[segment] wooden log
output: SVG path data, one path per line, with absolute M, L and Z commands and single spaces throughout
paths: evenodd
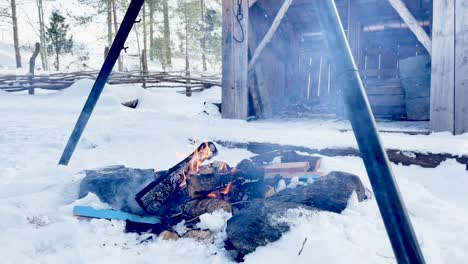
M 207 165 L 201 167 L 198 173 L 191 176 L 188 180 L 188 190 L 189 194 L 192 198 L 196 198 L 205 197 L 212 192 L 218 189 L 223 188 L 229 185 L 232 181 L 232 177 L 229 169 L 227 165 L 221 165 L 224 163 L 215 162 L 215 163 Z
M 189 202 L 183 207 L 185 207 L 184 212 L 185 216 L 184 218 L 188 219 L 192 219 L 200 216 L 206 213 L 211 213 L 217 210 L 221 209 L 229 213 L 232 213 L 232 209 L 231 205 L 227 202 L 223 200 L 210 198 L 205 198 L 201 199 L 196 199 Z
M 160 177 L 151 183 L 138 193 L 135 198 L 139 205 L 149 214 L 157 214 L 159 210 L 166 201 L 175 191 L 179 190 L 186 179 L 198 163 L 202 164 L 204 160 L 211 158 L 218 153 L 216 147 L 212 142 L 207 142 L 202 144 L 189 156 L 167 171 L 164 177 Z
M 245 143 L 225 141 L 216 141 L 216 143 L 229 148 L 239 148 L 246 149 L 257 154 L 264 154 L 266 153 L 280 150 L 285 151 L 296 151 L 333 157 L 338 156 L 351 156 L 360 157 L 360 153 L 358 149 L 354 148 L 334 148 L 314 149 L 306 147 L 287 145 L 283 145 L 267 143 L 251 142 Z M 396 149 L 387 149 L 387 154 L 390 161 L 396 164 L 400 164 L 405 166 L 416 165 L 426 168 L 434 168 L 440 165 L 444 160 L 453 159 L 460 163 L 466 165 L 466 170 L 468 170 L 468 156 L 465 155 L 461 156 L 454 155 L 447 153 L 425 153 L 414 151 L 404 151 Z
M 276 31 L 289 8 L 293 1 L 294 0 L 285 0 L 283 4 L 279 10 L 270 28 L 267 33 L 258 46 L 253 55 L 249 63 L 248 67 L 248 71 L 252 70 L 255 64 L 262 53 L 264 49 L 271 40 Z
M 249 0 L 249 8 L 253 6 L 257 1 L 258 0 Z
M 222 112 L 223 118 L 238 119 L 246 120 L 248 116 L 248 78 L 247 74 L 248 60 L 248 27 L 249 15 L 248 0 L 240 0 L 241 11 L 236 4 L 234 7 L 234 1 L 223 1 L 223 28 L 222 30 L 223 62 L 222 99 Z M 238 19 L 242 15 L 242 20 Z
M 411 13 L 408 9 L 405 4 L 402 0 L 388 0 L 391 5 L 399 15 L 409 28 L 415 35 L 428 52 L 430 55 L 432 52 L 432 42 L 430 38 L 426 32 L 416 19 Z

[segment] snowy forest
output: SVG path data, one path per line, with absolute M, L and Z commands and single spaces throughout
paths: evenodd
M 29 60 L 35 49 L 36 42 L 40 44 L 38 65 L 35 67 L 40 71 L 98 70 L 105 56 L 106 48 L 110 47 L 129 4 L 129 0 L 80 0 L 64 1 L 42 0 L 1 0 L 0 5 L 0 35 L 1 55 L 0 68 L 28 68 Z M 146 67 L 150 70 L 220 71 L 221 47 L 221 0 L 152 0 L 147 1 L 139 17 L 140 21 L 134 28 L 118 61 L 117 70 L 122 72 Z M 9 51 L 14 49 L 14 57 Z

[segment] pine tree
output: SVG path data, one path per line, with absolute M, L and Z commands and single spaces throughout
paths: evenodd
M 65 18 L 58 10 L 54 10 L 51 15 L 49 27 L 47 29 L 47 33 L 48 51 L 55 54 L 55 67 L 58 72 L 60 69 L 60 56 L 64 54 L 72 53 L 73 41 L 72 37 L 68 37 L 69 25 L 65 23 Z

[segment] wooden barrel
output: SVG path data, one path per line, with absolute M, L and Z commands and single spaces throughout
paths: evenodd
M 430 95 L 431 59 L 429 55 L 423 55 L 404 59 L 399 61 L 399 73 L 405 96 L 406 111 L 408 120 L 422 121 L 429 120 L 430 116 Z

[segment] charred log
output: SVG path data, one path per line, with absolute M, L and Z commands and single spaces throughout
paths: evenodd
M 248 203 L 246 207 L 241 210 L 234 210 L 234 216 L 228 221 L 226 230 L 228 237 L 227 245 L 232 247 L 238 251 L 241 256 L 253 252 L 259 246 L 263 246 L 270 242 L 276 241 L 281 237 L 283 233 L 289 230 L 289 224 L 284 222 L 279 222 L 277 217 L 285 214 L 289 209 L 302 208 L 313 210 L 322 210 L 340 213 L 346 208 L 349 199 L 354 191 L 356 193 L 360 202 L 366 198 L 365 189 L 360 180 L 357 176 L 341 172 L 333 172 L 310 185 L 288 189 L 281 192 L 265 200 L 255 200 Z
M 254 153 L 263 155 L 270 152 L 274 152 L 279 150 L 286 151 L 298 151 L 310 154 L 318 154 L 331 157 L 342 156 L 351 156 L 360 157 L 360 153 L 358 149 L 354 148 L 335 148 L 315 149 L 306 147 L 289 145 L 283 145 L 267 143 L 251 142 L 246 143 L 223 141 L 216 141 L 216 143 L 229 148 L 239 148 L 246 149 Z M 453 159 L 466 166 L 466 170 L 468 170 L 468 156 L 464 155 L 455 155 L 447 153 L 425 153 L 414 151 L 404 151 L 396 149 L 387 149 L 387 154 L 390 161 L 396 164 L 401 164 L 405 166 L 416 165 L 426 168 L 434 168 L 440 165 L 444 160 Z
M 331 212 L 340 213 L 347 207 L 348 201 L 352 193 L 356 192 L 359 201 L 366 199 L 366 190 L 358 176 L 343 172 L 333 172 L 325 176 L 320 178 L 312 184 L 284 190 L 273 196 L 269 200 L 280 202 L 290 202 L 304 205 Z
M 201 163 L 205 160 L 211 158 L 218 153 L 214 144 L 210 142 L 204 143 L 197 148 L 198 149 L 182 161 L 167 171 L 167 173 L 150 184 L 138 193 L 135 198 L 139 205 L 149 214 L 157 214 L 159 210 L 166 201 L 175 191 L 179 189 L 189 175 L 190 171 L 195 165 L 195 163 Z

